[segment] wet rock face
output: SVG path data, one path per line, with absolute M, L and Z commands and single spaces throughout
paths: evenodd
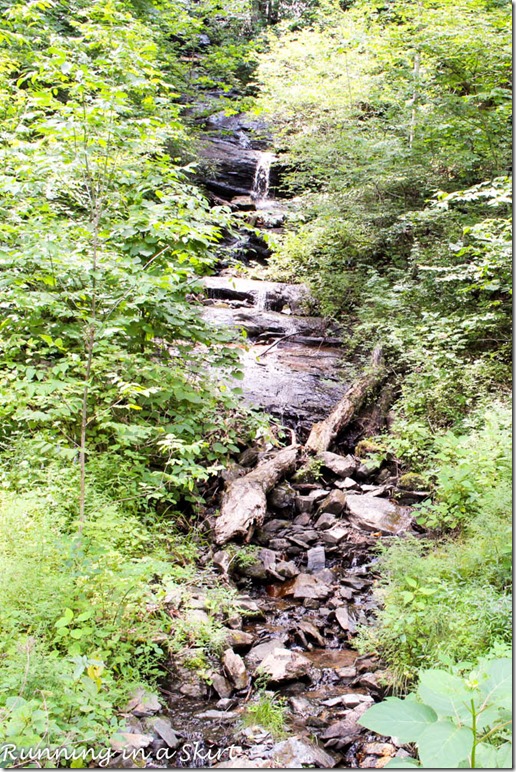
M 343 355 L 337 330 L 332 328 L 324 319 L 306 315 L 311 300 L 305 286 L 249 280 L 228 276 L 218 276 L 205 279 L 206 295 L 203 317 L 213 325 L 245 329 L 250 343 L 249 348 L 240 353 L 244 379 L 237 384 L 243 390 L 243 398 L 247 403 L 264 409 L 276 416 L 285 424 L 294 428 L 309 428 L 314 421 L 322 420 L 345 393 L 347 386 L 342 379 L 341 359 Z M 346 471 L 350 465 L 344 462 Z

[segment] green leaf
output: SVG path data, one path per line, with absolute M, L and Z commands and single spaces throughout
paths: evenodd
M 481 743 L 477 745 L 475 753 L 475 767 L 483 769 L 497 768 L 497 749 L 493 746 L 486 743 Z
M 497 768 L 504 768 L 511 769 L 513 768 L 512 759 L 513 753 L 513 749 L 512 742 L 506 742 L 497 749 L 497 755 L 496 764 Z
M 66 626 L 73 620 L 74 614 L 72 610 L 67 607 L 64 612 L 62 617 L 57 620 L 54 626 L 57 628 L 61 628 Z
M 485 668 L 485 672 L 488 677 L 485 681 L 481 681 L 479 685 L 480 690 L 484 698 L 485 702 L 495 702 L 501 707 L 511 709 L 512 705 L 512 664 L 511 660 L 507 658 L 490 661 Z
M 441 720 L 426 728 L 417 741 L 419 755 L 423 766 L 433 768 L 446 768 L 455 767 L 463 759 L 470 756 L 472 750 L 474 738 L 473 732 L 467 728 L 458 726 L 450 720 Z
M 465 685 L 462 679 L 445 671 L 436 669 L 430 669 L 421 672 L 418 693 L 422 701 L 433 708 L 440 717 L 455 717 L 463 721 L 471 717 L 470 702 L 475 695 Z
M 416 702 L 404 700 L 394 697 L 390 697 L 382 702 L 371 707 L 360 719 L 358 723 L 363 726 L 382 735 L 396 737 L 402 743 L 416 742 L 421 734 L 432 724 L 437 721 L 437 715 L 431 707 Z
M 405 758 L 393 758 L 386 764 L 384 768 L 409 768 L 420 767 L 420 763 L 416 759 L 409 757 Z

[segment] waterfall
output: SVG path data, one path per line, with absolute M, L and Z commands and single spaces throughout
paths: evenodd
M 267 287 L 260 287 L 257 289 L 256 296 L 255 307 L 257 311 L 266 311 L 267 293 Z
M 251 195 L 253 199 L 261 200 L 266 199 L 268 196 L 270 184 L 270 170 L 272 162 L 274 159 L 274 154 L 269 152 L 262 152 L 259 156 L 257 163 Z

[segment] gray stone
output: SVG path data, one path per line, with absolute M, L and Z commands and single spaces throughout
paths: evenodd
M 361 732 L 361 728 L 355 720 L 349 716 L 344 719 L 331 724 L 321 735 L 321 739 L 328 740 L 337 738 L 346 740 L 351 739 Z
M 244 632 L 241 630 L 230 630 L 226 636 L 225 641 L 226 645 L 234 649 L 249 648 L 254 642 L 255 638 L 252 634 Z
M 232 692 L 232 688 L 228 680 L 222 675 L 217 673 L 214 673 L 210 676 L 213 688 L 220 698 L 224 699 L 229 698 Z
M 325 641 L 317 628 L 314 624 L 307 620 L 301 620 L 298 624 L 297 629 L 299 630 L 304 634 L 314 639 L 319 646 L 324 647 L 325 645 Z
M 285 579 L 295 578 L 300 572 L 296 565 L 293 561 L 279 561 L 276 565 L 276 570 L 279 575 Z
M 146 691 L 143 687 L 138 687 L 131 696 L 127 705 L 124 709 L 124 712 L 130 712 L 137 716 L 149 716 L 160 711 L 161 709 L 161 705 L 156 694 Z
M 242 658 L 230 649 L 227 649 L 223 655 L 223 661 L 224 667 L 229 677 L 237 690 L 243 689 L 247 687 L 249 683 L 249 676 L 244 662 Z
M 201 719 L 225 721 L 233 721 L 237 714 L 234 712 L 211 709 L 209 710 L 195 714 L 197 719 Z
M 392 503 L 386 499 L 382 499 L 370 494 L 359 495 L 353 494 L 347 494 L 346 507 L 349 513 L 348 518 L 357 527 L 372 531 L 380 531 L 386 534 L 398 534 L 406 530 L 412 525 L 411 510 L 407 507 L 402 507 Z
M 316 573 L 324 569 L 326 564 L 325 550 L 323 546 L 318 546 L 312 548 L 308 550 L 307 555 L 307 571 L 311 573 Z
M 170 720 L 160 716 L 147 719 L 145 723 L 147 729 L 154 732 L 156 734 L 169 746 L 167 747 L 174 749 L 178 747 L 180 743 L 180 739 L 173 728 Z
M 268 496 L 268 504 L 275 509 L 286 513 L 294 510 L 296 495 L 292 487 L 287 483 L 282 483 L 282 484 L 273 489 Z
M 323 452 L 318 457 L 321 461 L 323 466 L 328 469 L 341 478 L 345 478 L 354 473 L 358 466 L 358 463 L 354 457 L 350 455 L 344 456 L 329 452 Z
M 278 649 L 284 649 L 283 643 L 287 638 L 286 634 L 278 639 L 272 639 L 257 645 L 252 648 L 245 658 L 245 661 L 250 670 L 255 670 L 265 658 L 268 655 Z
M 347 476 L 344 480 L 338 480 L 334 483 L 336 487 L 342 490 L 349 490 L 354 489 L 358 487 L 358 483 L 353 479 Z
M 348 531 L 344 527 L 340 526 L 335 526 L 330 529 L 323 532 L 320 538 L 328 545 L 338 545 L 348 537 Z
M 154 738 L 152 734 L 144 734 L 125 732 L 118 732 L 110 741 L 111 747 L 116 751 L 135 751 L 146 748 L 153 742 Z
M 313 744 L 294 736 L 275 745 L 273 749 L 272 755 L 274 767 L 282 769 L 292 768 L 299 769 L 306 767 L 333 768 L 336 764 L 335 759 L 329 754 L 322 749 Z
M 327 598 L 331 592 L 331 588 L 325 583 L 315 576 L 308 574 L 299 574 L 294 581 L 291 592 L 295 598 L 304 599 L 302 598 L 321 600 Z
M 344 631 L 348 631 L 352 633 L 356 632 L 356 626 L 354 621 L 350 618 L 347 607 L 341 606 L 335 610 L 335 617 L 340 626 Z
M 338 522 L 334 515 L 326 512 L 319 516 L 314 526 L 319 530 L 327 530 L 337 524 Z
M 300 514 L 311 514 L 315 507 L 315 501 L 309 496 L 299 496 L 299 494 L 296 498 L 296 511 Z
M 269 677 L 273 683 L 278 683 L 289 680 L 294 680 L 302 677 L 308 674 L 311 668 L 311 663 L 307 658 L 300 654 L 285 648 L 277 648 L 263 659 L 259 666 L 257 672 L 262 673 Z
M 314 706 L 309 700 L 303 697 L 299 696 L 294 696 L 289 699 L 289 704 L 291 709 L 294 714 L 306 717 L 312 714 Z
M 341 514 L 343 512 L 346 505 L 346 494 L 340 490 L 333 490 L 321 503 L 318 511 L 337 515 Z

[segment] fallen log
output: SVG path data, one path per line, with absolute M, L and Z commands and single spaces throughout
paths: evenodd
M 245 537 L 249 535 L 251 528 L 262 524 L 265 518 L 267 503 L 267 493 L 286 475 L 295 469 L 300 447 L 296 445 L 292 445 L 277 452 L 273 458 L 261 463 L 250 473 L 229 483 L 223 493 L 220 514 L 215 523 L 215 543 L 221 545 L 236 537 Z
M 381 347 L 377 347 L 373 352 L 369 371 L 353 384 L 328 417 L 313 426 L 305 446 L 309 450 L 318 453 L 327 451 L 331 443 L 338 435 L 351 421 L 359 410 L 368 394 L 378 386 L 384 378 L 385 372 Z

